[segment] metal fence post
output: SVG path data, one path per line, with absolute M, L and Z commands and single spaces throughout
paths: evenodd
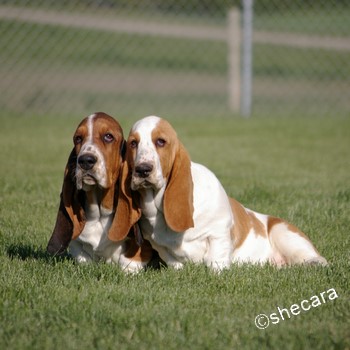
M 229 107 L 232 112 L 239 113 L 240 109 L 241 95 L 241 69 L 240 65 L 241 47 L 241 33 L 240 16 L 240 12 L 238 8 L 233 8 L 229 10 L 228 19 L 228 76 L 228 93 Z
M 243 40 L 242 47 L 243 52 L 242 59 L 242 75 L 241 110 L 241 114 L 246 117 L 250 117 L 252 106 L 252 44 L 253 22 L 253 0 L 242 0 L 243 6 Z

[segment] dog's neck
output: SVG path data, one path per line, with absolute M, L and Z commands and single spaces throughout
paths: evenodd
M 147 218 L 151 218 L 156 216 L 159 211 L 163 213 L 163 199 L 166 186 L 164 185 L 161 189 L 157 190 L 156 190 L 152 188 L 143 189 L 139 190 L 140 196 L 140 203 L 142 211 L 143 216 Z
M 102 202 L 102 201 L 106 194 L 107 190 L 101 188 L 97 186 L 93 186 L 89 191 L 85 192 L 86 195 L 86 199 L 85 208 L 87 220 L 98 220 L 101 218 L 108 216 L 112 214 L 113 210 L 103 207 Z

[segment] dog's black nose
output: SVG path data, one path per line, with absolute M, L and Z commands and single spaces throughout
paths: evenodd
M 153 165 L 152 165 L 148 163 L 142 163 L 135 167 L 135 171 L 137 175 L 138 176 L 143 178 L 147 178 L 149 176 L 153 169 Z
M 93 168 L 97 161 L 97 159 L 94 155 L 90 154 L 85 154 L 78 157 L 78 163 L 81 168 L 85 170 L 90 170 Z

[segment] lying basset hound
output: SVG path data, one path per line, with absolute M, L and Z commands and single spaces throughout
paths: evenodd
M 321 256 L 304 233 L 285 221 L 271 216 L 260 214 L 245 208 L 235 200 L 228 197 L 224 189 L 214 174 L 204 166 L 191 161 L 188 153 L 178 138 L 176 132 L 168 122 L 156 116 L 151 116 L 138 121 L 131 129 L 127 143 L 126 159 L 122 172 L 122 200 L 116 208 L 125 214 L 129 209 L 128 222 L 122 221 L 114 238 L 123 239 L 138 218 L 143 237 L 158 251 L 160 257 L 168 265 L 179 269 L 187 261 L 204 263 L 215 270 L 219 270 L 229 267 L 232 262 L 269 263 L 279 266 L 287 264 L 314 263 L 327 264 L 326 260 Z
M 97 261 L 101 260 L 118 264 L 125 270 L 131 272 L 140 270 L 152 259 L 152 249 L 147 241 L 141 242 L 139 231 L 135 229 L 135 234 L 128 232 L 122 240 L 117 241 L 109 239 L 115 234 L 117 224 L 115 214 L 119 196 L 119 175 L 122 167 L 125 150 L 125 142 L 122 129 L 118 122 L 107 114 L 101 113 L 96 113 L 82 120 L 76 130 L 73 138 L 74 147 L 70 154 L 65 170 L 64 178 L 59 209 L 55 226 L 46 250 L 53 255 L 62 255 L 68 246 L 70 254 L 79 262 Z

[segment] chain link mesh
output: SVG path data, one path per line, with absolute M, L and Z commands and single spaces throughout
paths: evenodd
M 229 95 L 237 93 L 228 90 L 229 61 L 228 56 L 228 11 L 233 7 L 242 8 L 240 1 L 210 0 L 69 0 L 58 1 L 50 0 L 13 0 L 0 2 L 1 58 L 0 102 L 4 111 L 22 113 L 82 114 L 102 110 L 116 116 L 156 114 L 165 115 L 232 115 L 229 105 Z M 303 1 L 260 0 L 254 3 L 252 107 L 253 114 L 322 115 L 348 114 L 350 109 L 350 2 L 335 0 Z

